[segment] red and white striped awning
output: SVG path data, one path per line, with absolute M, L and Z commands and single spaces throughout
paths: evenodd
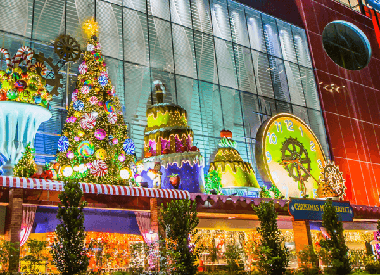
M 135 196 L 158 198 L 185 199 L 190 199 L 190 195 L 188 191 L 171 189 L 167 189 L 145 188 L 124 186 L 101 184 L 80 183 L 82 191 L 85 193 L 100 194 L 112 195 Z M 57 191 L 62 191 L 64 188 L 64 183 L 60 181 L 48 180 L 41 179 L 25 178 L 4 176 L 0 176 L 0 187 L 6 187 L 30 189 L 35 189 Z

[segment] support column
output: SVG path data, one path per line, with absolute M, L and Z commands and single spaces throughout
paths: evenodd
M 9 209 L 8 213 L 10 214 L 10 219 L 7 220 L 10 221 L 8 236 L 8 240 L 13 243 L 19 248 L 20 246 L 20 235 L 22 222 L 23 208 L 23 189 L 17 188 L 11 188 L 9 191 Z M 17 260 L 10 262 L 9 267 L 9 271 L 14 272 L 19 272 L 19 266 L 20 250 L 14 253 L 12 258 Z
M 159 219 L 161 206 L 162 200 L 160 199 L 155 198 L 151 198 L 150 200 L 151 220 L 151 229 L 153 233 L 157 234 L 158 238 L 157 240 L 159 240 L 160 236 L 163 236 L 164 232 L 161 225 L 160 226 Z M 156 254 L 159 257 L 155 259 L 156 265 L 156 267 L 154 271 L 160 271 L 160 262 L 159 260 L 160 256 Z M 160 247 L 159 249 L 160 244 L 156 244 L 158 245 L 155 248 L 157 253 L 159 254 L 159 253 Z
M 295 245 L 296 251 L 297 253 L 303 250 L 308 246 L 312 246 L 312 239 L 310 229 L 309 221 L 296 221 L 292 220 L 294 236 Z M 300 264 L 300 260 L 298 259 L 299 264 Z

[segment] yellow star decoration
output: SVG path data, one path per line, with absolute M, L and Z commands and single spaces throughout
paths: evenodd
M 99 29 L 98 23 L 93 19 L 95 18 L 90 18 L 92 19 L 86 20 L 83 24 L 83 30 L 87 37 L 92 37 L 90 36 L 96 35 Z

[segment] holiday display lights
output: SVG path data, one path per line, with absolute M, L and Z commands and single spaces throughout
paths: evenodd
M 82 181 L 112 184 L 122 183 L 126 173 L 119 173 L 133 161 L 133 155 L 124 153 L 123 143 L 128 142 L 128 152 L 131 152 L 131 141 L 127 136 L 127 129 L 123 122 L 123 116 L 121 104 L 115 94 L 114 89 L 108 76 L 107 69 L 101 51 L 101 47 L 96 34 L 98 28 L 96 22 L 92 19 L 85 22 L 84 31 L 89 38 L 86 52 L 83 57 L 83 61 L 79 69 L 79 74 L 76 87 L 73 94 L 62 136 L 59 140 L 58 145 L 57 161 L 59 165 L 58 174 L 60 178 L 70 178 L 81 179 Z
M 13 169 L 13 172 L 14 176 L 21 177 L 30 177 L 36 173 L 37 172 L 37 168 L 36 164 L 34 160 L 34 156 L 33 155 L 35 150 L 31 147 L 30 143 L 26 146 L 24 154 L 17 164 Z

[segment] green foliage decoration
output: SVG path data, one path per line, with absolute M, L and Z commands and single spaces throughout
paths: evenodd
M 205 185 L 206 193 L 210 194 L 213 192 L 220 195 L 222 186 L 221 182 L 221 179 L 218 172 L 215 170 L 211 170 L 205 177 Z
M 257 230 L 261 236 L 261 240 L 259 246 L 256 251 L 258 258 L 258 268 L 261 273 L 267 275 L 280 275 L 285 273 L 289 260 L 289 254 L 288 249 L 284 246 L 284 242 L 280 232 L 277 226 L 277 214 L 275 210 L 273 200 L 268 202 L 262 202 L 258 207 L 254 207 L 260 221 L 260 226 Z
M 328 267 L 326 270 L 327 274 L 334 274 L 345 275 L 351 273 L 351 267 L 348 252 L 348 247 L 346 246 L 343 231 L 343 223 L 339 219 L 335 208 L 332 204 L 332 200 L 327 200 L 324 206 L 324 211 L 322 217 L 322 224 L 325 228 L 328 235 L 328 238 L 325 240 L 321 240 L 320 243 L 321 249 L 325 250 L 327 255 L 326 260 Z
M 29 255 L 25 256 L 21 260 L 26 262 L 26 264 L 23 268 L 23 272 L 25 272 L 25 274 L 39 274 L 41 265 L 45 264 L 48 259 L 49 258 L 44 255 L 44 251 L 45 251 L 48 244 L 48 242 L 44 241 L 29 239 L 27 243 L 26 244 L 28 248 Z
M 19 244 L 3 240 L 0 240 L 0 270 L 6 272 L 11 271 L 18 267 L 18 256 L 20 252 Z M 3 273 L 6 274 L 8 273 Z
M 30 177 L 36 173 L 37 172 L 37 168 L 36 164 L 34 160 L 34 155 L 35 149 L 31 148 L 31 144 L 29 142 L 26 147 L 22 157 L 18 162 L 13 169 L 13 172 L 14 176 L 19 177 Z
M 65 184 L 65 190 L 59 194 L 60 202 L 58 206 L 58 211 L 57 218 L 61 223 L 56 226 L 54 243 L 51 252 L 53 257 L 53 261 L 60 273 L 64 275 L 73 275 L 78 274 L 86 270 L 89 264 L 89 259 L 86 254 L 85 241 L 86 234 L 85 234 L 83 209 L 86 203 L 81 201 L 83 193 L 78 183 L 73 181 L 67 181 Z
M 173 272 L 170 274 L 187 275 L 193 275 L 197 273 L 197 266 L 195 263 L 198 258 L 198 254 L 195 250 L 194 246 L 190 246 L 190 241 L 189 239 L 190 235 L 195 235 L 195 229 L 199 222 L 199 218 L 197 216 L 196 203 L 190 200 L 175 200 L 167 204 L 167 206 L 162 205 L 159 222 L 165 232 L 164 244 L 162 244 L 160 248 L 162 254 L 166 252 L 167 258 L 167 263 L 172 262 L 172 268 Z M 193 244 L 197 241 L 192 240 Z

